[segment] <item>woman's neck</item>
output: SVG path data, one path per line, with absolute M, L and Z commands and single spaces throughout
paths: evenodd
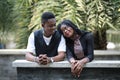
M 79 38 L 81 38 L 79 37 L 81 36 L 76 33 L 74 33 L 72 37 L 69 39 L 75 40 Z

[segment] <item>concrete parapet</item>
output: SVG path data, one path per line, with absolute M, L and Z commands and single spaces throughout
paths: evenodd
M 116 60 L 95 60 L 91 62 L 86 64 L 84 67 L 82 73 L 81 71 L 81 76 L 79 78 L 72 76 L 70 66 L 71 68 L 71 66 L 68 61 L 64 61 L 51 63 L 47 65 L 41 65 L 37 63 L 24 60 L 17 60 L 13 62 L 13 67 L 16 67 L 17 69 L 17 79 L 20 80 L 119 80 L 120 78 L 120 61 Z

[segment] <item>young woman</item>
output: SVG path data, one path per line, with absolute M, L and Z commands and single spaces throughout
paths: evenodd
M 94 54 L 93 47 L 93 34 L 90 32 L 83 31 L 79 29 L 78 28 L 72 21 L 68 20 L 65 20 L 59 24 L 58 27 L 58 31 L 65 37 L 67 48 L 67 57 L 69 61 L 71 64 L 71 71 L 73 74 L 74 75 L 79 77 L 82 70 L 85 64 L 93 60 L 94 55 L 92 54 Z

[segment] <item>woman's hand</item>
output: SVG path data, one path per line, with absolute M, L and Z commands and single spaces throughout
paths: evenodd
M 71 67 L 71 71 L 74 76 L 75 76 L 75 69 L 74 71 L 75 67 L 75 66 L 77 62 L 74 58 L 72 58 L 70 59 Z
M 75 71 L 75 66 L 77 62 L 75 61 L 73 62 L 71 62 L 71 71 L 74 76 L 75 76 L 76 72 Z
M 78 66 L 75 68 L 76 74 L 76 76 L 80 77 L 80 73 L 81 73 L 83 68 L 85 64 L 84 61 L 80 60 L 78 60 L 76 65 Z
M 85 63 L 81 60 L 76 60 L 72 65 L 71 63 L 72 67 L 71 65 L 71 70 L 72 74 L 76 77 L 80 77 L 80 74 L 82 70 Z

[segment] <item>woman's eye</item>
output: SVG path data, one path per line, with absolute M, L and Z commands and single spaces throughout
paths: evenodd
M 63 28 L 66 29 L 67 29 L 67 27 Z

